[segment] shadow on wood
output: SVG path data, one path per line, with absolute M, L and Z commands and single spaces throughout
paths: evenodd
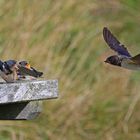
M 0 120 L 16 120 L 14 119 L 19 120 L 17 119 L 22 120 L 27 120 L 32 119 L 36 117 L 40 114 L 41 110 L 41 107 L 39 102 L 35 101 L 33 102 L 26 102 L 18 103 L 6 104 L 0 105 Z

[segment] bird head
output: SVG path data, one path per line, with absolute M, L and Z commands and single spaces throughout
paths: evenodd
M 26 61 L 20 61 L 19 64 L 20 65 L 27 68 L 28 69 L 32 68 L 31 67 L 30 64 Z
M 121 66 L 121 62 L 120 58 L 116 55 L 112 56 L 111 56 L 107 58 L 104 62 L 107 63 L 114 65 Z

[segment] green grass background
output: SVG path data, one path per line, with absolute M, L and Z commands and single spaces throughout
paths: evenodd
M 104 63 L 105 58 L 113 53 L 107 46 L 104 41 L 102 35 L 102 30 L 105 25 L 119 38 L 119 40 L 127 46 L 129 51 L 135 56 L 140 50 L 140 0 L 85 0 L 30 0 L 0 0 L 0 59 L 4 60 L 11 59 L 22 60 L 26 59 L 35 67 L 44 72 L 44 77 L 47 79 L 59 79 L 59 98 L 55 100 L 43 101 L 43 111 L 39 117 L 32 121 L 0 121 L 0 140 L 127 140 L 139 140 L 140 138 L 140 83 L 140 72 L 131 71 L 111 66 Z

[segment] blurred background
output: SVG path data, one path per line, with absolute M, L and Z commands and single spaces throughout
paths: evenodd
M 134 55 L 138 54 L 140 51 L 140 14 L 139 10 L 140 4 L 140 0 L 89 0 L 40 0 L 26 0 L 22 1 L 14 0 L 10 1 L 6 0 L 0 0 L 0 59 L 5 60 L 9 59 L 24 60 L 28 60 L 36 68 L 44 72 L 45 79 L 59 79 L 59 98 L 55 100 L 51 100 L 43 102 L 43 111 L 39 117 L 32 121 L 0 121 L 0 140 L 86 140 L 140 140 L 140 92 L 140 72 L 131 71 L 115 67 L 104 63 L 105 58 L 113 53 L 105 43 L 102 36 L 102 30 L 105 25 L 119 38 L 119 40 L 127 46 L 129 51 Z

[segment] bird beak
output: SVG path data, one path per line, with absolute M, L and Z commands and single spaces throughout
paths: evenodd
M 27 64 L 25 67 L 28 69 L 32 68 L 31 67 L 30 64 Z
M 103 61 L 106 63 L 110 63 L 109 64 L 111 63 L 107 60 Z

